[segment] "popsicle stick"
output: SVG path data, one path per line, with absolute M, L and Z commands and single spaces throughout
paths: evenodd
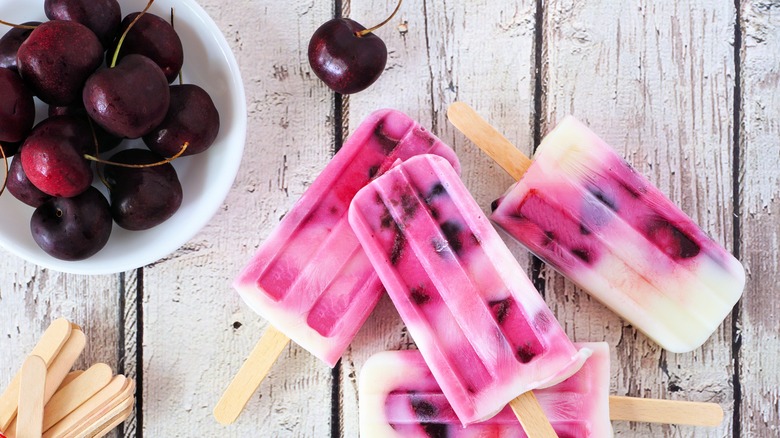
M 113 374 L 111 368 L 106 364 L 100 363 L 92 366 L 85 372 L 69 383 L 60 387 L 45 407 L 44 414 L 43 431 L 46 431 L 96 394 L 107 385 L 109 384 L 112 379 Z
M 21 372 L 16 433 L 16 438 L 40 438 L 42 435 L 42 430 L 44 406 L 44 393 L 46 378 L 46 363 L 41 357 L 34 355 L 30 355 L 24 362 Z
M 120 375 L 113 378 L 109 384 L 64 418 L 46 431 L 43 436 L 44 438 L 61 437 L 79 427 L 85 419 L 100 411 L 104 406 L 117 398 L 128 386 L 128 380 L 123 376 Z
M 449 106 L 447 114 L 450 122 L 469 139 L 479 147 L 516 180 L 521 179 L 531 165 L 531 159 L 518 150 L 515 146 L 478 114 L 468 104 L 461 102 L 454 102 Z
M 76 362 L 85 348 L 86 342 L 86 338 L 83 332 L 74 329 L 67 341 L 59 353 L 51 362 L 48 367 L 46 378 L 46 382 L 44 404 L 48 403 Z
M 520 422 L 528 438 L 557 438 L 557 435 L 543 411 L 538 401 L 532 391 L 528 391 L 512 400 L 509 404 L 515 414 Z
M 106 425 L 106 423 L 111 421 L 121 414 L 129 409 L 132 410 L 134 402 L 134 398 L 132 393 L 127 396 L 122 395 L 103 408 L 97 417 L 90 418 L 69 434 L 63 436 L 63 438 L 76 438 L 92 436 Z
M 84 431 L 93 428 L 98 423 L 102 421 L 106 421 L 125 408 L 118 409 L 118 406 L 129 403 L 131 406 L 133 402 L 133 397 L 135 390 L 135 382 L 131 379 L 127 379 L 126 384 L 122 391 L 117 395 L 102 405 L 98 409 L 82 419 L 75 427 L 65 433 L 61 438 L 81 438 L 88 434 Z
M 104 423 L 100 428 L 90 435 L 86 435 L 86 438 L 97 438 L 102 437 L 106 435 L 115 428 L 127 420 L 127 419 L 131 414 L 133 410 L 133 405 L 135 400 L 133 397 L 131 400 L 130 406 L 120 413 L 113 418 Z
M 724 414 L 720 405 L 713 403 L 681 401 L 639 398 L 620 396 L 609 396 L 610 419 L 616 420 L 655 423 L 693 425 L 698 426 L 717 426 L 721 424 Z
M 213 415 L 220 424 L 227 425 L 233 423 L 238 417 L 251 397 L 267 375 L 270 369 L 290 340 L 287 336 L 269 324 L 267 329 L 223 394 L 213 411 Z
M 85 372 L 83 371 L 85 370 L 74 370 L 76 371 L 71 371 L 63 380 L 61 386 L 61 387 L 66 385 Z
M 64 318 L 60 318 L 52 322 L 44 333 L 36 346 L 32 350 L 31 355 L 35 355 L 41 357 L 47 365 L 51 363 L 52 359 L 58 354 L 70 335 L 72 330 L 71 323 Z M 20 373 L 17 373 L 5 391 L 0 397 L 0 431 L 8 431 L 10 424 L 16 415 L 18 403 L 20 378 Z

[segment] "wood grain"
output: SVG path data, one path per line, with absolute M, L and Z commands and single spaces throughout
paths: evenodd
M 780 333 L 777 326 L 780 313 L 777 290 L 780 279 L 780 143 L 780 92 L 780 50 L 780 4 L 774 2 L 742 1 L 741 6 L 742 29 L 744 33 L 741 46 L 742 80 L 740 158 L 740 250 L 747 273 L 747 282 L 741 306 L 739 365 L 739 381 L 742 396 L 740 414 L 742 436 L 749 437 L 779 436 L 780 432 L 780 373 L 777 368 L 780 361 Z
M 116 319 L 119 293 L 116 276 L 85 276 L 64 274 L 39 268 L 2 251 L 0 259 L 0 342 L 0 387 L 4 388 L 21 365 L 22 358 L 30 352 L 52 320 L 63 317 L 81 326 L 87 337 L 87 345 L 75 367 L 85 369 L 94 363 L 105 362 L 115 369 L 117 362 L 117 344 L 119 329 Z
M 236 56 L 246 87 L 249 120 L 246 146 L 239 174 L 227 199 L 207 227 L 174 254 L 143 269 L 143 435 L 148 436 L 326 436 L 330 434 L 331 369 L 295 344 L 287 347 L 236 423 L 224 428 L 211 415 L 220 396 L 265 329 L 266 323 L 243 303 L 230 284 L 258 246 L 327 163 L 333 152 L 332 95 L 311 72 L 305 55 L 309 36 L 333 14 L 330 2 L 222 2 L 211 0 L 201 2 L 226 36 Z
M 544 95 L 543 132 L 549 130 L 559 119 L 571 113 L 587 124 L 678 205 L 715 239 L 729 248 L 733 247 L 732 157 L 734 65 L 733 30 L 734 4 L 726 2 L 640 2 L 616 8 L 613 1 L 548 1 L 544 17 L 543 73 Z M 616 437 L 726 436 L 731 435 L 733 404 L 731 344 L 731 322 L 728 318 L 702 348 L 686 354 L 667 353 L 550 269 L 542 274 L 549 304 L 574 340 L 608 341 L 612 349 L 612 394 L 713 402 L 723 405 L 727 419 L 716 429 L 620 422 L 613 423 Z

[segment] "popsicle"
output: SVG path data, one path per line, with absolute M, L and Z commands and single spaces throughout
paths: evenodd
M 531 162 L 465 104 L 458 103 L 451 106 L 448 113 L 452 123 L 492 157 L 519 181 L 494 203 L 491 220 L 540 258 L 573 281 L 667 350 L 677 353 L 690 351 L 702 345 L 730 312 L 741 295 L 745 280 L 744 269 L 734 257 L 704 233 L 693 221 L 589 129 L 571 116 L 565 118 L 543 139 Z
M 383 291 L 382 286 L 347 221 L 347 209 L 354 194 L 371 180 L 382 174 L 395 162 L 422 153 L 439 154 L 458 170 L 460 165 L 454 151 L 406 115 L 394 110 L 381 110 L 372 114 L 360 125 L 327 166 L 262 244 L 234 281 L 234 287 L 249 306 L 272 324 L 222 397 L 214 412 L 216 419 L 225 424 L 234 420 L 290 339 L 333 367 L 378 301 Z
M 359 380 L 359 414 L 360 436 L 364 438 L 428 438 L 433 437 L 466 438 L 489 437 L 502 438 L 522 438 L 526 436 L 511 410 L 507 407 L 488 420 L 463 428 L 418 350 L 380 352 L 368 359 L 361 370 Z M 534 391 L 553 427 L 560 438 L 605 438 L 613 436 L 610 418 L 617 420 L 710 426 L 716 426 L 723 422 L 723 410 L 718 404 L 708 403 L 609 396 L 610 376 L 609 346 L 603 342 L 574 344 L 579 348 L 588 348 L 593 354 L 577 373 L 555 386 Z
M 422 155 L 411 158 L 391 169 L 359 191 L 350 205 L 349 221 L 410 333 L 460 421 L 465 425 L 489 418 L 510 402 L 526 401 L 525 393 L 532 397 L 530 390 L 559 383 L 577 371 L 590 353 L 587 349 L 579 350 L 572 344 L 524 272 L 447 161 L 434 155 Z

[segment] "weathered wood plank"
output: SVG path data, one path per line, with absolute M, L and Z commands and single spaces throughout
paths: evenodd
M 615 147 L 639 172 L 644 174 L 719 242 L 729 248 L 733 246 L 732 159 L 734 65 L 733 36 L 734 4 L 727 2 L 637 2 L 618 7 L 611 1 L 548 1 L 544 19 L 544 65 L 545 103 L 543 126 L 545 131 L 571 112 Z M 730 436 L 733 405 L 731 349 L 732 335 L 730 317 L 703 347 L 689 354 L 672 354 L 664 351 L 605 308 L 550 270 L 544 274 L 548 301 L 575 340 L 606 340 L 613 348 L 613 394 L 717 402 L 726 410 L 726 420 L 716 429 L 623 423 L 614 422 L 616 436 Z
M 740 415 L 742 436 L 751 437 L 778 436 L 780 432 L 780 399 L 778 367 L 780 360 L 780 334 L 777 329 L 780 312 L 776 291 L 780 276 L 777 269 L 780 264 L 780 160 L 780 95 L 777 90 L 780 86 L 780 15 L 780 2 L 744 1 L 741 6 L 743 38 L 741 50 L 742 66 L 742 111 L 740 147 L 740 208 L 741 252 L 748 275 L 746 290 L 741 305 L 741 339 L 739 375 L 742 397 Z
M 119 298 L 117 276 L 87 276 L 64 274 L 39 268 L 7 253 L 1 253 L 0 258 L 0 387 L 3 391 L 45 330 L 54 319 L 64 317 L 82 327 L 87 339 L 86 347 L 73 369 L 86 369 L 94 363 L 105 362 L 117 371 L 118 313 Z
M 328 162 L 333 149 L 332 94 L 311 74 L 305 52 L 310 34 L 333 14 L 330 2 L 225 2 L 210 0 L 201 2 L 226 35 L 239 62 L 247 92 L 249 130 L 241 170 L 223 207 L 204 230 L 171 256 L 143 270 L 143 432 L 145 436 L 329 436 L 330 432 L 331 369 L 299 347 L 289 346 L 234 426 L 222 427 L 212 418 L 212 411 L 221 394 L 262 333 L 266 323 L 243 303 L 229 285 L 260 243 Z
M 391 107 L 404 112 L 428 128 L 456 150 L 461 161 L 464 181 L 484 210 L 489 211 L 490 203 L 511 184 L 511 178 L 452 127 L 446 120 L 446 109 L 455 99 L 469 102 L 495 125 L 504 127 L 507 135 L 528 153 L 532 147 L 533 73 L 534 54 L 533 50 L 535 1 L 509 2 L 482 1 L 456 2 L 419 2 L 405 2 L 396 18 L 387 26 L 375 32 L 387 43 L 389 54 L 386 70 L 378 82 L 367 90 L 349 97 L 349 126 L 355 128 L 369 112 L 384 107 Z M 413 348 L 413 343 L 389 299 L 385 296 L 356 339 L 342 361 L 341 387 L 344 437 L 358 437 L 357 396 L 357 378 L 365 360 L 378 351 Z M 381 20 L 384 13 L 392 8 L 391 1 L 351 1 L 351 18 L 367 26 Z M 516 250 L 521 262 L 528 266 L 526 251 Z

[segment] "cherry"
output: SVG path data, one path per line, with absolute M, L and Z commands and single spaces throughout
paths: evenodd
M 338 93 L 347 94 L 355 93 L 365 89 L 377 80 L 383 71 L 387 60 L 387 49 L 385 43 L 372 32 L 390 21 L 401 6 L 400 0 L 395 10 L 384 22 L 369 29 L 348 18 L 338 18 L 327 21 L 315 31 L 309 43 L 308 50 L 308 59 L 314 73 L 330 88 Z
M 41 191 L 31 183 L 24 172 L 23 167 L 21 163 L 21 159 L 14 159 L 10 165 L 8 176 L 7 188 L 12 195 L 24 203 L 33 207 L 37 207 L 53 197 Z
M 70 198 L 55 197 L 45 202 L 34 211 L 30 224 L 32 236 L 35 241 L 43 251 L 55 258 L 72 261 L 85 259 L 93 255 L 103 248 L 109 239 L 112 227 L 112 222 L 108 203 L 103 195 L 95 187 L 89 187 L 83 194 Z
M 117 225 L 130 230 L 142 230 L 151 228 L 170 218 L 179 209 L 183 197 L 181 185 L 175 170 L 169 162 L 147 167 L 125 167 L 107 164 L 104 174 L 109 187 L 111 200 L 111 213 Z M 111 158 L 112 162 L 134 165 L 146 165 L 159 162 L 162 158 L 156 153 L 143 149 L 128 149 L 119 152 Z
M 45 0 L 44 9 L 46 16 L 51 20 L 75 21 L 84 25 L 95 33 L 104 48 L 107 48 L 118 34 L 122 17 L 119 3 L 115 0 Z
M 33 96 L 18 75 L 14 72 L 5 68 L 0 68 L 0 142 L 7 142 L 12 143 L 21 141 L 29 132 L 33 125 L 35 117 L 35 109 Z
M 102 64 L 103 48 L 95 34 L 86 27 L 77 22 L 56 20 L 46 22 L 38 26 L 19 47 L 17 58 L 19 72 L 34 94 L 46 103 L 58 105 L 68 105 L 79 98 L 86 79 Z
M 91 128 L 94 130 L 96 140 L 99 148 L 99 152 L 107 152 L 117 147 L 122 142 L 123 138 L 111 134 L 107 132 L 101 127 L 90 119 L 80 100 L 78 103 L 70 106 L 57 106 L 49 105 L 48 112 L 49 117 L 60 115 L 71 115 L 83 119 L 86 123 L 90 123 Z M 89 149 L 89 153 L 96 153 L 94 145 Z
M 166 116 L 162 123 L 142 138 L 151 151 L 166 157 L 170 157 L 181 151 L 181 144 L 188 143 L 188 147 L 182 155 L 193 155 L 204 151 L 211 146 L 219 131 L 220 123 L 219 114 L 209 94 L 199 86 L 191 84 L 170 86 L 170 105 Z
M 12 156 L 16 154 L 23 143 L 23 141 L 18 142 L 0 142 L 0 155 L 4 155 L 7 158 Z
M 19 154 L 25 174 L 34 185 L 43 192 L 53 196 L 64 197 L 72 197 L 84 192 L 91 184 L 93 176 L 91 167 L 83 154 L 92 148 L 92 136 L 88 126 L 83 120 L 70 116 L 58 116 L 47 118 L 36 126 L 25 141 Z
M 4 35 L 0 39 L 0 68 L 7 68 L 17 72 L 17 53 L 20 46 L 29 36 L 33 29 L 28 27 L 34 27 L 41 24 L 39 21 L 22 23 L 21 27 L 15 27 L 11 29 Z
M 167 79 L 168 83 L 173 83 L 182 67 L 184 54 L 181 40 L 170 23 L 160 17 L 147 12 L 138 19 L 125 37 L 118 55 L 118 60 L 130 54 L 144 55 L 153 61 L 161 68 Z M 125 31 L 140 13 L 131 13 L 122 20 L 121 32 Z M 116 43 L 108 52 L 109 60 L 113 55 L 116 47 Z
M 83 103 L 90 117 L 108 132 L 121 137 L 138 138 L 148 133 L 162 122 L 166 115 L 170 100 L 170 94 L 168 82 L 160 67 L 147 57 L 139 55 L 132 54 L 124 57 L 116 67 L 99 69 L 87 81 L 83 90 Z

